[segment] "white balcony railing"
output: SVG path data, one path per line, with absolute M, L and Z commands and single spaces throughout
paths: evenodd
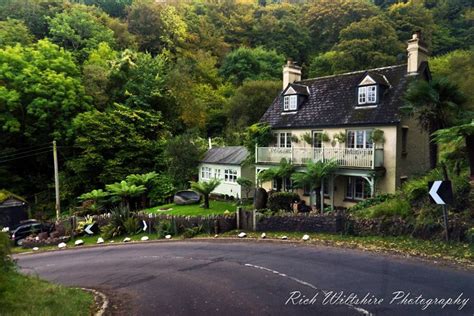
M 283 159 L 298 165 L 304 165 L 308 163 L 308 161 L 326 161 L 333 160 L 337 162 L 339 166 L 344 167 L 369 168 L 371 169 L 383 166 L 383 149 L 336 148 L 312 148 L 294 147 L 290 148 L 270 147 L 258 147 L 256 154 L 256 163 L 278 163 Z

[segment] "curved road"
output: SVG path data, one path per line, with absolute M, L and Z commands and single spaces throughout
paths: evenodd
M 23 272 L 36 274 L 53 282 L 98 289 L 110 296 L 112 305 L 107 314 L 140 315 L 365 315 L 474 315 L 474 276 L 472 272 L 430 265 L 425 262 L 353 250 L 295 244 L 248 241 L 178 241 L 170 242 L 131 244 L 60 251 L 30 255 L 21 255 L 16 257 Z M 357 295 L 359 302 L 353 299 Z

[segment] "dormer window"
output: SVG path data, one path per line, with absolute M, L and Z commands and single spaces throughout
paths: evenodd
M 284 99 L 284 111 L 296 111 L 297 109 L 297 95 L 291 95 L 289 96 L 285 96 Z
M 377 85 L 369 85 L 371 86 L 366 86 L 358 87 L 358 105 L 373 104 L 377 103 Z

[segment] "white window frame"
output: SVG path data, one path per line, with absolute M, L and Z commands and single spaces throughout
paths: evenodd
M 377 85 L 368 85 L 370 86 L 366 86 L 358 87 L 358 105 L 371 104 L 375 104 L 377 101 Z
M 291 148 L 292 146 L 292 133 L 290 132 L 278 132 L 277 135 L 278 139 L 277 140 L 277 147 L 284 148 Z M 283 137 L 283 144 L 282 141 L 282 135 Z
M 214 169 L 214 178 L 217 179 L 221 179 L 221 169 Z
M 237 181 L 237 170 L 235 169 L 225 169 L 224 172 L 224 182 L 229 183 L 236 183 Z
M 297 101 L 297 95 L 291 95 L 287 96 L 284 96 L 284 111 L 296 111 L 297 109 L 298 104 Z
M 355 129 L 353 130 L 347 130 L 346 133 L 347 137 L 346 142 L 346 148 L 365 149 L 372 149 L 374 144 L 371 140 L 371 136 L 372 130 L 366 129 Z M 358 144 L 358 136 L 362 135 L 362 144 Z M 353 142 L 349 142 L 351 133 L 354 133 Z
M 212 171 L 213 170 L 209 167 L 204 167 L 204 165 L 201 169 L 201 178 L 204 179 L 208 180 L 211 179 Z

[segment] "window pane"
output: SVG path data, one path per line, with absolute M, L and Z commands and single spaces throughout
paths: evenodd
M 290 147 L 289 148 L 293 145 L 292 144 L 291 141 L 292 143 L 291 137 L 292 139 L 292 133 L 286 133 L 286 147 Z
M 366 87 L 359 87 L 358 92 L 358 96 L 359 96 L 358 100 L 358 104 L 365 104 L 366 102 L 366 91 L 367 91 Z
M 286 147 L 285 137 L 285 133 L 280 133 L 280 138 L 279 147 Z
M 364 137 L 365 131 L 356 131 L 356 148 L 363 148 L 364 146 Z
M 351 177 L 347 177 L 347 181 L 346 196 L 348 198 L 353 198 L 353 189 L 354 191 L 353 184 L 353 178 Z
M 323 133 L 318 131 L 313 133 L 313 147 L 317 148 L 321 148 L 322 147 L 322 143 L 321 134 Z
M 286 96 L 284 98 L 284 109 L 285 111 L 289 109 L 289 98 L 290 97 Z
M 358 177 L 355 181 L 355 198 L 361 199 L 364 198 L 364 194 L 365 188 L 364 189 L 365 184 L 365 180 L 362 178 Z
M 375 103 L 376 101 L 376 86 L 369 86 L 368 88 L 367 86 L 368 93 L 367 98 L 367 102 L 370 103 Z
M 372 133 L 374 131 L 369 130 L 367 130 L 365 131 L 366 137 L 365 148 L 373 148 L 373 144 Z
M 296 110 L 297 108 L 297 96 L 290 96 L 290 100 L 289 109 L 292 110 Z

